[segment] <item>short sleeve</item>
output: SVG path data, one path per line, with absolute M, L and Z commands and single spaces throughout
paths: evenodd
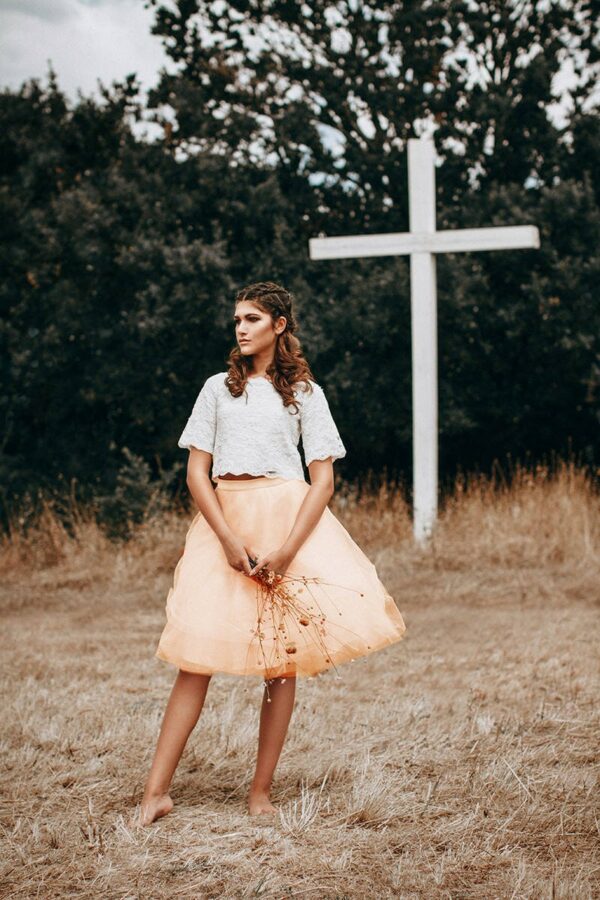
M 316 383 L 312 382 L 313 393 L 301 391 L 301 433 L 306 466 L 315 459 L 340 458 L 346 456 L 346 451 L 333 418 L 323 389 Z
M 216 397 L 214 383 L 209 377 L 205 382 L 196 400 L 186 425 L 178 441 L 178 446 L 185 449 L 192 447 L 212 453 L 214 449 L 216 426 Z

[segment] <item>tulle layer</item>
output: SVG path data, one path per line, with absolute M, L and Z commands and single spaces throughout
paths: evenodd
M 401 640 L 406 629 L 401 613 L 380 580 L 373 564 L 327 506 L 319 521 L 298 552 L 281 580 L 265 588 L 258 579 L 231 568 L 218 538 L 199 511 L 192 521 L 186 535 L 184 553 L 177 563 L 166 603 L 167 620 L 155 656 L 186 671 L 208 674 L 219 672 L 241 675 L 259 675 L 267 679 L 283 676 L 312 676 Z M 279 548 L 286 540 L 294 524 L 298 510 L 310 488 L 306 481 L 266 477 L 253 479 L 217 481 L 216 495 L 226 520 L 245 545 L 260 556 Z

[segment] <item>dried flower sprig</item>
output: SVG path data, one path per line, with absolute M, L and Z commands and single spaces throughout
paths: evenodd
M 342 585 L 333 585 L 319 577 L 296 576 L 289 573 L 282 575 L 268 569 L 261 569 L 252 576 L 257 586 L 257 624 L 251 631 L 253 635 L 248 653 L 255 638 L 258 642 L 265 672 L 265 685 L 267 689 L 267 702 L 271 702 L 268 683 L 276 679 L 267 677 L 268 672 L 283 666 L 286 659 L 293 659 L 298 650 L 297 642 L 293 638 L 291 624 L 295 624 L 294 631 L 304 631 L 308 639 L 314 641 L 325 661 L 338 673 L 327 643 L 327 620 L 310 585 L 317 585 L 321 588 L 333 586 L 364 596 L 362 591 Z M 272 632 L 268 637 L 266 632 L 270 626 Z M 305 600 L 302 596 L 305 592 L 310 599 Z M 253 566 L 257 562 L 249 557 Z

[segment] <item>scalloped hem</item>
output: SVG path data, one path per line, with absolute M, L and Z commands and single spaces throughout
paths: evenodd
M 211 473 L 211 479 L 217 483 L 233 481 L 237 479 L 222 479 L 222 474 L 242 475 L 246 474 L 253 477 L 253 479 L 263 478 L 271 481 L 275 479 L 286 481 L 293 481 L 298 480 L 307 483 L 304 476 L 295 475 L 267 474 L 263 471 L 258 471 L 250 469 L 246 469 L 239 471 L 228 469 L 226 473 Z M 247 478 L 247 481 L 252 480 Z

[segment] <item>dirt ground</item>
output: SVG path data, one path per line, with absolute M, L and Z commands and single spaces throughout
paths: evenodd
M 258 822 L 247 815 L 246 799 L 255 760 L 262 681 L 217 674 L 172 784 L 174 812 L 145 829 L 130 822 L 139 801 L 175 670 L 153 656 L 164 621 L 164 602 L 191 515 L 161 517 L 121 547 L 107 541 L 92 522 L 81 521 L 73 538 L 48 513 L 35 535 L 10 537 L 0 557 L 3 652 L 3 696 L 0 896 L 8 898 L 338 898 L 591 898 L 600 896 L 598 781 L 599 694 L 600 500 L 580 473 L 568 468 L 553 480 L 542 469 L 500 493 L 485 484 L 460 485 L 441 513 L 432 548 L 419 550 L 412 541 L 408 510 L 401 496 L 384 490 L 366 499 L 341 491 L 329 506 L 369 556 L 406 619 L 407 631 L 403 641 L 315 678 L 299 680 L 288 737 L 275 776 L 272 800 L 280 811 L 274 822 Z

